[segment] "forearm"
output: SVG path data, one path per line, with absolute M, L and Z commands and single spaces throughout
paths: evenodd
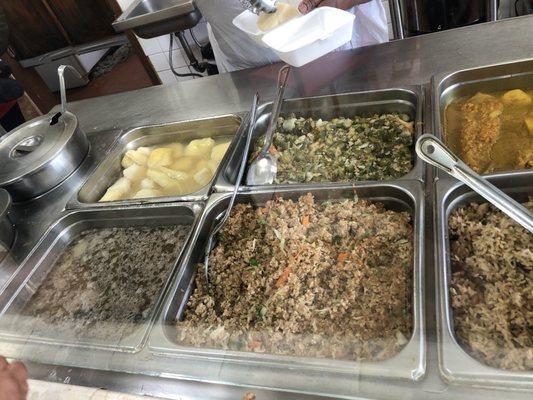
M 301 0 L 299 7 L 300 12 L 307 13 L 317 7 L 321 7 L 326 6 L 347 10 L 355 6 L 363 4 L 368 2 L 371 0 Z
M 363 4 L 368 2 L 371 0 L 325 0 L 320 3 L 320 6 L 329 6 L 334 7 L 345 10 L 349 9 L 355 6 Z

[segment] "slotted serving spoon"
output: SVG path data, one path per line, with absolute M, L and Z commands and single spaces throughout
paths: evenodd
M 255 123 L 259 99 L 259 95 L 257 92 L 254 96 L 250 113 L 249 124 L 245 144 L 244 150 L 242 154 L 242 159 L 240 164 L 236 181 L 231 198 L 230 199 L 226 210 L 219 214 L 215 219 L 212 230 L 209 235 L 205 249 L 204 268 L 204 273 L 207 286 L 210 290 L 209 271 L 209 259 L 210 253 L 214 245 L 216 235 L 228 220 L 244 173 L 250 145 L 253 128 Z
M 427 134 L 421 136 L 416 143 L 416 151 L 420 158 L 426 162 L 446 172 L 467 185 L 484 198 L 530 232 L 533 232 L 533 215 L 530 211 L 507 195 L 471 169 L 445 146 L 443 143 L 432 135 Z
M 264 145 L 249 167 L 246 179 L 246 184 L 250 186 L 259 185 L 272 184 L 277 174 L 277 158 L 269 153 L 270 148 L 277 125 L 277 120 L 280 114 L 285 86 L 287 82 L 291 66 L 285 65 L 280 70 L 278 74 L 278 91 L 272 107 L 272 112 L 265 136 Z

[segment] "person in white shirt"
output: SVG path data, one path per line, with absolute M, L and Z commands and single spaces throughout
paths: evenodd
M 195 3 L 208 23 L 208 33 L 213 49 L 217 65 L 221 73 L 256 67 L 279 61 L 278 57 L 270 50 L 260 46 L 232 24 L 233 19 L 247 8 L 251 8 L 249 0 L 195 0 Z M 298 5 L 300 12 L 305 13 L 310 11 L 315 7 L 327 6 L 339 8 L 352 12 L 356 15 L 353 34 L 351 42 L 341 48 L 343 50 L 381 43 L 388 41 L 388 32 L 386 14 L 381 0 L 283 0 L 289 4 Z

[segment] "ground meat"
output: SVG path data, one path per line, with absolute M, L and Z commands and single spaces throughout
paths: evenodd
M 487 204 L 471 204 L 454 211 L 449 219 L 452 274 L 450 293 L 453 312 L 455 331 L 460 344 L 475 358 L 493 367 L 509 370 L 533 370 L 533 235 L 502 213 Z M 524 205 L 533 210 L 533 200 Z
M 195 279 L 196 287 L 188 302 L 183 321 L 177 321 L 177 337 L 180 344 L 267 353 L 354 360 L 383 360 L 397 354 L 407 343 L 412 331 L 413 230 L 410 214 L 386 210 L 382 204 L 358 200 L 316 203 L 310 194 L 295 201 L 278 198 L 259 208 L 241 204 L 235 207 L 228 223 L 221 232 L 218 246 L 211 252 L 210 267 L 211 292 L 207 290 L 201 264 Z

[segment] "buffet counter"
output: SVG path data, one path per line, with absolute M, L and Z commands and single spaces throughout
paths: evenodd
M 358 131 L 380 136 L 386 153 L 399 152 L 381 169 L 371 169 L 365 177 L 328 182 L 316 181 L 308 168 L 296 183 L 291 174 L 273 186 L 243 186 L 237 196 L 234 223 L 241 231 L 224 230 L 219 243 L 228 253 L 211 253 L 217 278 L 207 285 L 199 268 L 209 231 L 229 200 L 250 121 L 247 111 L 257 90 L 264 101 L 252 133 L 257 141 L 266 126 L 276 88 L 277 65 L 76 102 L 68 105 L 89 140 L 89 152 L 77 170 L 57 187 L 33 200 L 13 203 L 10 216 L 18 232 L 10 253 L 0 264 L 0 355 L 26 362 L 32 379 L 166 398 L 202 398 L 313 399 L 321 396 L 392 399 L 528 399 L 533 391 L 530 353 L 525 355 L 526 369 L 489 366 L 464 350 L 455 336 L 450 298 L 449 217 L 459 205 L 476 198 L 466 187 L 421 163 L 411 147 L 424 132 L 443 137 L 443 109 L 452 100 L 479 90 L 506 91 L 519 87 L 529 91 L 533 86 L 533 15 L 437 33 L 346 52 L 332 53 L 290 74 L 279 129 L 319 138 L 329 128 L 351 137 Z M 335 274 L 325 277 L 318 272 L 310 287 L 323 288 L 331 282 L 356 289 L 357 296 L 340 296 L 332 307 L 326 300 L 317 313 L 349 312 L 359 306 L 361 314 L 371 313 L 368 291 L 392 298 L 386 324 L 394 324 L 390 340 L 361 348 L 330 343 L 329 337 L 297 335 L 267 344 L 279 332 L 249 330 L 236 338 L 216 328 L 205 338 L 201 318 L 211 315 L 205 305 L 244 324 L 255 320 L 262 327 L 276 306 L 277 322 L 286 318 L 277 295 L 293 296 L 282 290 L 285 282 L 296 282 L 288 265 L 273 283 L 274 294 L 262 304 L 229 295 L 236 285 L 222 267 L 226 257 L 236 257 L 251 246 L 258 255 L 246 258 L 249 288 L 262 280 L 257 268 L 277 250 L 297 263 L 301 253 L 313 254 L 313 245 L 290 252 L 300 234 L 303 242 L 316 233 L 326 249 L 316 259 L 333 254 Z M 359 248 L 346 250 L 346 234 L 366 243 L 374 235 L 376 250 L 394 242 L 383 263 L 398 263 L 398 270 L 368 273 L 383 291 L 350 280 L 341 264 L 356 257 Z M 533 193 L 533 171 L 526 169 L 488 174 L 490 180 L 522 202 Z M 384 328 L 362 329 L 356 324 L 336 327 L 332 336 L 341 331 L 350 341 Z M 266 250 L 248 236 L 271 227 L 274 235 Z M 326 226 L 349 224 L 351 230 L 324 232 L 311 225 L 327 214 Z M 362 168 L 345 160 L 337 173 L 345 178 Z M 286 226 L 269 216 L 274 214 L 298 216 Z M 305 164 L 305 154 L 294 153 L 287 165 Z M 234 310 L 240 306 L 255 307 L 248 319 Z M 367 151 L 369 144 L 355 142 L 356 151 Z M 213 293 L 222 279 L 227 286 L 222 293 Z M 250 226 L 250 204 L 258 224 Z M 80 289 L 73 293 L 67 286 L 73 280 Z M 197 152 L 209 153 L 208 159 L 198 161 Z M 183 323 L 200 318 L 199 327 Z M 278 329 L 302 329 L 288 323 Z M 291 145 L 279 138 L 278 149 Z M 364 219 L 365 230 L 354 229 Z M 344 215 L 342 208 L 351 208 L 352 215 Z M 174 172 L 191 169 L 190 176 Z M 95 290 L 108 284 L 103 295 Z M 82 264 L 80 272 L 68 266 Z M 326 136 L 326 147 L 335 140 Z M 393 143 L 395 133 L 403 139 Z

